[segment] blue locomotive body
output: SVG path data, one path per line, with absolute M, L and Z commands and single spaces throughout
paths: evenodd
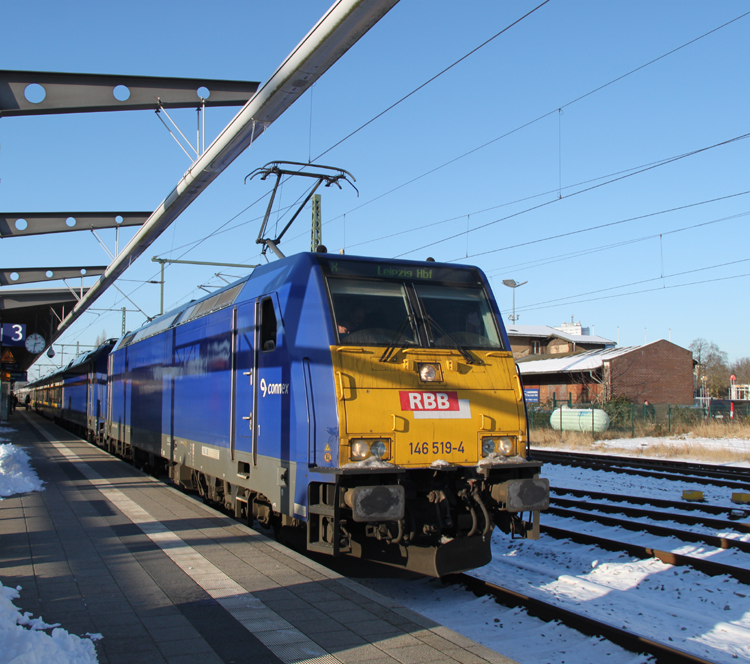
M 320 275 L 313 269 L 314 255 L 303 255 L 256 269 L 251 277 L 196 303 L 191 303 L 160 317 L 120 341 L 111 354 L 109 372 L 110 394 L 107 437 L 121 454 L 130 446 L 149 456 L 150 463 L 161 457 L 174 466 L 174 477 L 208 493 L 211 498 L 224 491 L 223 484 L 252 479 L 252 488 L 267 497 L 275 510 L 287 515 L 306 516 L 307 487 L 320 453 L 315 441 L 336 437 L 329 424 L 336 421 L 330 350 L 333 333 Z M 205 487 L 200 479 L 188 479 L 194 470 L 222 484 Z
M 527 458 L 528 439 L 522 388 L 496 304 L 482 274 L 475 268 L 304 253 L 276 261 L 212 295 L 167 312 L 76 366 L 41 381 L 35 388 L 37 405 L 61 390 L 58 418 L 88 430 L 89 438 L 146 469 L 168 474 L 173 481 L 227 507 L 237 516 L 304 537 L 300 546 L 312 551 L 360 556 L 437 575 L 483 565 L 490 559 L 489 536 L 495 525 L 522 536 L 538 537 L 538 512 L 548 504 L 548 484 L 538 476 L 540 464 Z M 355 309 L 370 320 L 352 334 L 345 319 Z M 107 358 L 106 403 L 100 382 L 102 358 Z M 92 419 L 93 400 L 100 404 L 101 420 Z M 534 513 L 530 522 L 522 520 L 523 511 Z

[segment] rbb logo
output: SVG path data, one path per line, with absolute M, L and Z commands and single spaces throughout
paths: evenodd
M 421 412 L 426 411 L 430 412 L 459 411 L 459 402 L 457 392 L 399 392 L 402 411 L 416 411 Z

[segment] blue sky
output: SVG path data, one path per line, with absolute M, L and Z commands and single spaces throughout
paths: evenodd
M 750 138 L 721 144 L 749 133 L 747 81 L 750 15 L 699 38 L 750 10 L 746 2 L 701 3 L 636 1 L 625 3 L 551 1 L 343 142 L 338 142 L 524 15 L 539 2 L 403 0 L 252 146 L 239 157 L 124 275 L 118 285 L 147 316 L 159 313 L 159 286 L 141 283 L 158 277 L 151 256 L 252 264 L 262 260 L 255 242 L 270 186 L 255 179 L 243 185 L 246 174 L 272 160 L 310 161 L 344 168 L 356 176 L 359 197 L 349 188 L 323 190 L 324 243 L 331 249 L 369 256 L 426 258 L 479 265 L 488 275 L 507 323 L 512 295 L 501 280 L 529 281 L 515 292 L 519 323 L 558 325 L 572 318 L 624 346 L 664 338 L 686 347 L 698 336 L 714 342 L 733 359 L 750 355 L 744 331 L 750 324 L 746 295 L 750 280 L 748 155 Z M 31 0 L 5 5 L 2 69 L 214 78 L 265 81 L 331 4 L 329 0 L 288 0 L 284 2 L 43 2 Z M 190 163 L 152 112 L 145 111 L 0 119 L 0 204 L 5 211 L 103 210 L 153 210 L 175 185 Z M 0 243 L 2 265 L 13 267 L 107 263 L 106 256 L 90 233 L 6 240 Z M 89 345 L 100 334 L 119 336 L 122 314 L 100 310 L 128 308 L 127 329 L 139 327 L 146 318 L 112 288 L 59 341 Z M 216 287 L 243 273 L 235 269 L 173 265 L 167 269 L 166 308 L 205 294 L 198 286 Z M 280 247 L 288 254 L 309 249 L 309 215 L 304 212 Z M 238 109 L 208 109 L 207 142 L 214 139 Z M 173 112 L 183 131 L 195 134 L 195 111 Z M 281 206 L 291 205 L 304 190 L 290 181 L 280 194 Z M 114 231 L 101 233 L 113 249 Z

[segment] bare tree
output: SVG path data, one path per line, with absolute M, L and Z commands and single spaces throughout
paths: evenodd
M 735 375 L 737 384 L 745 385 L 750 384 L 750 357 L 744 357 L 732 362 L 729 366 L 729 370 L 731 374 Z
M 604 404 L 614 399 L 638 400 L 640 396 L 647 387 L 646 383 L 641 380 L 635 383 L 633 379 L 628 379 L 628 375 L 635 364 L 635 358 L 626 356 L 617 358 L 618 361 L 604 360 L 601 367 L 591 370 L 570 374 L 572 383 L 579 385 L 580 401 L 586 401 Z
M 728 365 L 728 354 L 719 349 L 717 345 L 702 338 L 698 338 L 691 343 L 689 347 L 697 364 L 696 371 L 697 382 L 699 386 L 704 382 L 711 396 L 718 397 L 727 395 L 730 371 Z
M 107 339 L 106 331 L 102 329 L 102 332 L 96 337 L 95 342 L 95 346 L 98 347 L 104 343 Z
M 590 402 L 600 403 L 608 400 L 607 393 L 607 387 L 602 375 L 601 368 L 577 373 L 571 373 L 569 391 L 572 386 L 577 386 L 577 401 L 585 403 Z

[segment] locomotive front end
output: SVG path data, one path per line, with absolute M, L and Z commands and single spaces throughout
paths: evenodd
M 539 537 L 539 512 L 548 507 L 548 481 L 539 477 L 540 463 L 527 459 L 528 438 L 522 386 L 489 290 L 480 270 L 434 264 L 394 264 L 321 258 L 338 342 L 331 350 L 338 408 L 338 462 L 335 485 L 310 486 L 310 544 L 336 545 L 338 551 L 436 576 L 478 567 L 491 560 L 490 539 L 495 526 L 512 535 L 534 538 Z

